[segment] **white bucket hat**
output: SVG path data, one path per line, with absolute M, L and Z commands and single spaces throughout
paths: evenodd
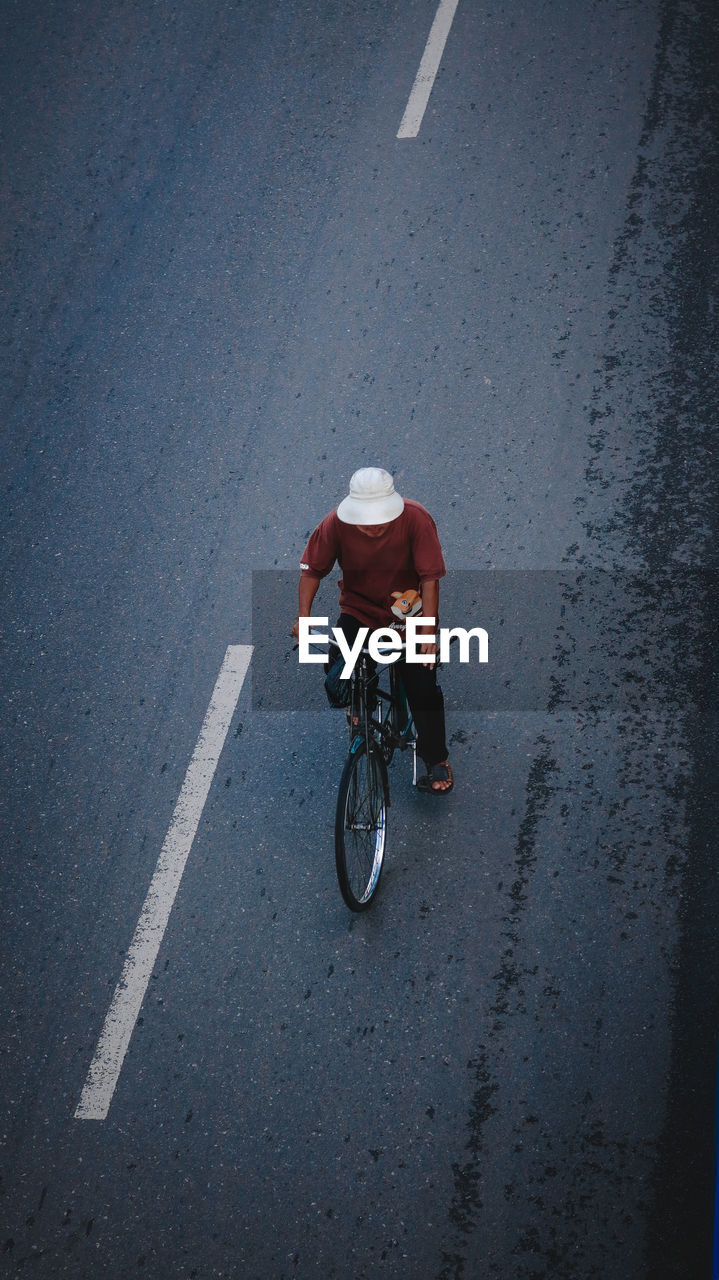
M 339 505 L 337 509 L 338 518 L 344 523 L 369 526 L 391 522 L 401 514 L 404 508 L 404 502 L 400 495 L 395 492 L 393 479 L 390 473 L 380 468 L 370 467 L 358 470 L 351 477 L 349 494 Z

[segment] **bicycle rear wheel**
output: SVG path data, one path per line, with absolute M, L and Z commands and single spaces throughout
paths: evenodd
M 352 751 L 345 764 L 339 786 L 335 825 L 335 848 L 337 876 L 344 901 L 352 911 L 363 911 L 370 905 L 378 886 L 385 853 L 387 831 L 386 768 L 380 753 L 370 744 L 369 754 L 363 741 Z

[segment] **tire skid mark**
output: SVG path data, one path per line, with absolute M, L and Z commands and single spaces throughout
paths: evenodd
M 507 943 L 501 957 L 492 1009 L 494 1021 L 489 1034 L 489 1041 L 500 1035 L 513 1011 L 523 1010 L 524 996 L 522 981 L 525 972 L 517 962 L 516 955 L 521 942 L 521 920 L 528 897 L 530 881 L 536 865 L 538 828 L 556 788 L 550 780 L 559 770 L 548 740 L 542 733 L 536 743 L 542 748 L 530 767 L 526 790 L 525 812 L 518 831 L 515 860 L 515 877 L 508 892 L 509 910 L 506 920 L 508 927 L 504 935 Z M 443 1250 L 443 1265 L 436 1280 L 461 1280 L 465 1275 L 466 1258 L 462 1251 L 462 1244 L 475 1231 L 483 1204 L 481 1196 L 482 1166 L 486 1126 L 497 1109 L 492 1100 L 500 1089 L 500 1083 L 492 1071 L 488 1046 L 481 1045 L 466 1067 L 473 1073 L 474 1089 L 467 1120 L 466 1158 L 452 1163 L 454 1192 L 448 1211 L 449 1220 L 458 1236 L 457 1244 L 452 1251 Z

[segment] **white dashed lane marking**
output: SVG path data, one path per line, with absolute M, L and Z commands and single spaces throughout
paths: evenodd
M 140 916 L 100 1037 L 74 1118 L 105 1120 L 108 1111 L 190 851 L 249 665 L 253 649 L 248 644 L 228 647 Z
M 413 138 L 418 134 L 458 4 L 458 0 L 441 0 L 432 26 L 412 90 L 397 135 L 398 139 Z

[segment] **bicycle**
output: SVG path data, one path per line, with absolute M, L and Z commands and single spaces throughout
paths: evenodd
M 416 733 L 397 663 L 389 664 L 389 691 L 379 687 L 380 675 L 366 647 L 360 653 L 350 678 L 350 699 L 347 713 L 349 729 L 349 753 L 340 779 L 335 820 L 335 857 L 339 886 L 346 905 L 355 912 L 367 910 L 377 892 L 387 845 L 387 811 L 390 805 L 388 767 L 396 750 L 413 749 L 413 786 L 417 783 Z

